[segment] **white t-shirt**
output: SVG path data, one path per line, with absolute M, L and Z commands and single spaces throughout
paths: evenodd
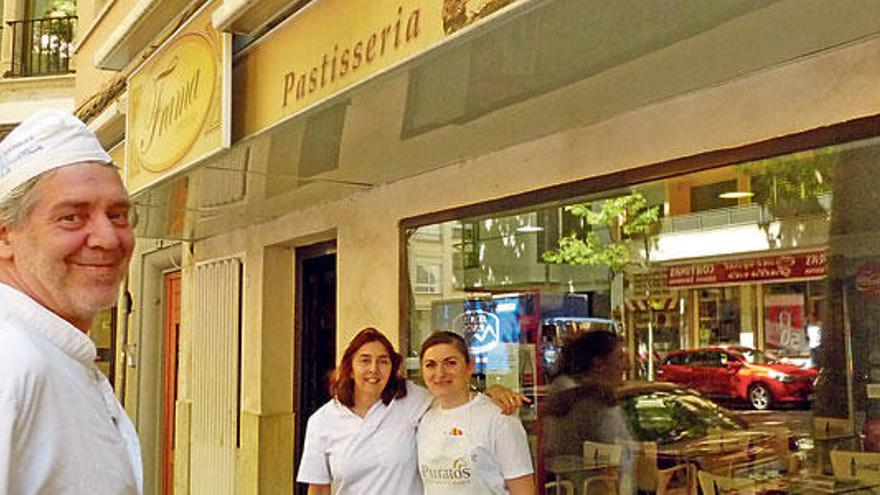
M 534 473 L 525 430 L 517 417 L 501 415 L 500 408 L 483 395 L 478 395 L 466 404 L 452 409 L 444 410 L 435 404 L 424 416 L 419 427 L 418 436 L 419 468 L 425 488 L 425 495 L 444 495 L 452 493 L 464 495 L 508 494 L 504 480 L 522 477 Z
M 389 494 L 412 495 L 422 494 L 422 489 L 416 462 L 416 431 L 420 419 L 430 405 L 432 399 L 427 390 L 407 381 L 407 394 L 404 398 L 392 400 L 386 407 L 380 400 L 362 418 L 334 399 L 322 406 L 309 418 L 303 452 L 297 478 L 300 483 L 327 485 L 333 483 L 334 495 L 385 495 Z
M 134 427 L 114 395 L 106 378 L 95 366 L 96 348 L 87 335 L 25 295 L 6 285 L 0 283 L 0 495 L 63 494 L 80 494 L 85 493 L 113 495 L 142 493 L 142 473 L 140 449 Z

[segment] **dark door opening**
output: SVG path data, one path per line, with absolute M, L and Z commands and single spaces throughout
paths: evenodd
M 295 340 L 296 378 L 294 382 L 294 394 L 296 419 L 295 430 L 295 467 L 298 471 L 308 418 L 322 405 L 329 400 L 328 381 L 329 374 L 335 366 L 336 344 L 336 264 L 335 241 L 297 249 L 296 254 L 296 331 Z M 308 486 L 296 484 L 295 491 L 296 495 L 306 495 Z

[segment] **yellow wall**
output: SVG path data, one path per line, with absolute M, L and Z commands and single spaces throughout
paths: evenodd
M 105 7 L 100 10 L 95 10 L 95 2 L 80 2 L 78 6 L 79 24 L 75 54 L 77 59 L 76 72 L 75 100 L 78 107 L 102 90 L 107 82 L 120 72 L 97 69 L 94 64 L 94 54 L 109 38 L 111 34 L 120 24 L 122 20 L 135 6 L 137 0 L 105 0 Z M 101 12 L 105 12 L 102 17 L 96 18 Z

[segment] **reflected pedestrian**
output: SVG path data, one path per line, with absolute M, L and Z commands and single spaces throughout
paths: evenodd
M 627 426 L 622 410 L 617 402 L 616 392 L 623 385 L 626 372 L 630 369 L 625 343 L 617 334 L 602 329 L 579 334 L 565 344 L 562 353 L 561 369 L 563 373 L 553 382 L 552 393 L 543 409 L 543 416 L 546 444 L 544 455 L 551 466 L 561 458 L 580 458 L 583 454 L 583 442 L 588 441 L 609 444 L 620 444 L 633 438 Z M 625 461 L 620 467 L 620 493 L 634 493 L 633 466 Z

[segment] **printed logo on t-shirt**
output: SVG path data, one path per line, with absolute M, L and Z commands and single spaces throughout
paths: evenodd
M 456 427 L 454 427 L 449 431 L 450 436 L 463 436 L 464 432 L 460 429 Z
M 451 465 L 447 465 L 443 462 L 435 464 L 429 464 L 423 463 L 420 467 L 420 472 L 423 482 L 427 484 L 460 484 L 469 483 L 471 478 L 472 468 L 469 460 L 465 457 L 460 457 L 453 460 Z

